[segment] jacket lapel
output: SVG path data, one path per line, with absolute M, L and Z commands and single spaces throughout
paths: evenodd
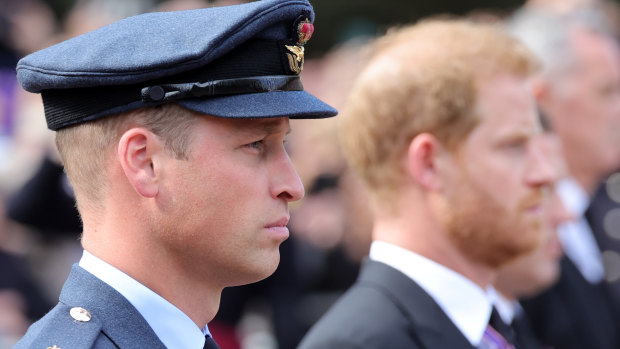
M 466 338 L 445 314 L 432 298 L 416 283 L 405 275 L 391 267 L 383 263 L 372 261 L 366 261 L 360 274 L 360 282 L 364 283 L 371 287 L 379 288 L 384 293 L 402 310 L 403 314 L 411 323 L 410 334 L 414 341 L 424 348 L 474 348 Z

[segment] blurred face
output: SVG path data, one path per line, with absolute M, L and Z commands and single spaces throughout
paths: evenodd
M 541 105 L 553 123 L 553 127 L 562 140 L 571 172 L 581 181 L 581 177 L 585 176 L 586 180 L 595 181 L 620 166 L 620 58 L 617 45 L 611 40 L 589 33 L 577 31 L 574 35 L 573 45 L 577 58 L 576 67 L 552 85 L 550 96 Z
M 560 265 L 559 261 L 562 254 L 562 249 L 557 234 L 557 229 L 559 225 L 573 218 L 564 205 L 554 189 L 545 198 L 543 206 L 543 226 L 544 236 L 541 245 L 531 253 L 518 258 L 502 267 L 498 274 L 495 286 L 500 292 L 511 299 L 515 299 L 534 295 L 553 284 L 560 275 Z M 554 182 L 567 174 L 559 142 L 554 134 L 546 134 L 540 137 L 540 144 L 554 171 Z
M 288 118 L 257 119 L 227 119 L 204 116 L 197 119 L 194 129 L 189 160 L 170 160 L 173 164 L 164 192 L 169 194 L 161 200 L 163 220 L 158 233 L 163 245 L 177 257 L 181 270 L 190 270 L 196 277 L 205 276 L 209 282 L 227 286 L 255 282 L 272 274 L 279 263 L 279 246 L 288 236 L 287 224 L 289 219 L 288 203 L 303 198 L 303 187 L 284 147 L 285 137 L 290 130 Z
M 293 218 L 290 225 L 296 236 L 313 245 L 323 249 L 330 249 L 342 242 L 344 231 L 344 215 L 343 196 L 341 192 L 338 175 L 331 174 L 325 174 L 318 175 L 310 186 L 307 194 L 303 201 L 293 212 Z
M 445 189 L 446 204 L 443 220 L 450 237 L 467 258 L 473 262 L 496 268 L 518 256 L 533 250 L 541 240 L 543 191 L 550 185 L 551 173 L 540 151 L 534 144 L 534 139 L 540 130 L 533 101 L 528 84 L 524 80 L 502 75 L 485 81 L 479 85 L 478 106 L 480 122 L 455 153 L 447 171 L 448 177 Z

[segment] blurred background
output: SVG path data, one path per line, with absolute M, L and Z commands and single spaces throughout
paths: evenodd
M 123 18 L 144 12 L 178 10 L 234 4 L 242 1 L 158 0 L 0 0 L 0 214 L 0 349 L 9 348 L 21 337 L 30 323 L 43 315 L 54 305 L 71 265 L 80 258 L 80 220 L 74 207 L 71 188 L 64 175 L 53 145 L 53 133 L 46 128 L 40 96 L 23 91 L 16 80 L 15 65 L 20 58 L 32 52 Z M 335 129 L 338 117 L 328 120 L 301 120 L 292 122 L 293 132 L 288 143 L 290 154 L 306 187 L 306 197 L 291 208 L 291 238 L 281 246 L 281 265 L 273 276 L 259 283 L 225 290 L 220 311 L 210 327 L 221 348 L 293 349 L 305 332 L 356 278 L 359 264 L 367 254 L 370 239 L 371 217 L 363 190 L 354 175 L 349 171 L 339 150 Z M 344 104 L 350 86 L 366 60 L 365 44 L 391 27 L 414 22 L 419 19 L 438 14 L 462 15 L 484 21 L 500 21 L 524 6 L 549 6 L 559 13 L 592 6 L 608 16 L 613 32 L 618 35 L 620 1 L 584 0 L 441 0 L 429 1 L 381 0 L 312 0 L 316 15 L 314 35 L 306 47 L 306 60 L 302 77 L 307 90 L 338 109 Z M 607 185 L 608 191 L 620 202 L 620 176 L 616 175 Z M 620 268 L 620 254 L 615 261 Z

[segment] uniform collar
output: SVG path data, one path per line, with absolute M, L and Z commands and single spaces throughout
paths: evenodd
M 176 348 L 203 349 L 206 334 L 210 335 L 207 325 L 202 330 L 185 314 L 179 309 L 159 295 L 118 269 L 85 250 L 78 265 L 119 292 L 136 308 L 166 347 L 172 349 Z

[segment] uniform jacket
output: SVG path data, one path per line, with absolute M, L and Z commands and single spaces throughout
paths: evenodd
M 380 262 L 368 261 L 362 267 L 358 280 L 309 332 L 300 344 L 300 349 L 310 349 L 385 348 L 436 349 L 468 349 L 473 347 L 470 343 L 429 295 L 411 279 L 395 269 Z
M 30 327 L 24 337 L 15 345 L 14 349 L 30 348 L 79 349 L 95 348 L 100 349 L 108 348 L 137 349 L 167 349 L 135 308 L 117 291 L 76 264 L 72 269 L 59 297 L 59 303 L 46 315 Z M 84 309 L 86 312 L 79 309 L 71 310 L 76 307 Z

